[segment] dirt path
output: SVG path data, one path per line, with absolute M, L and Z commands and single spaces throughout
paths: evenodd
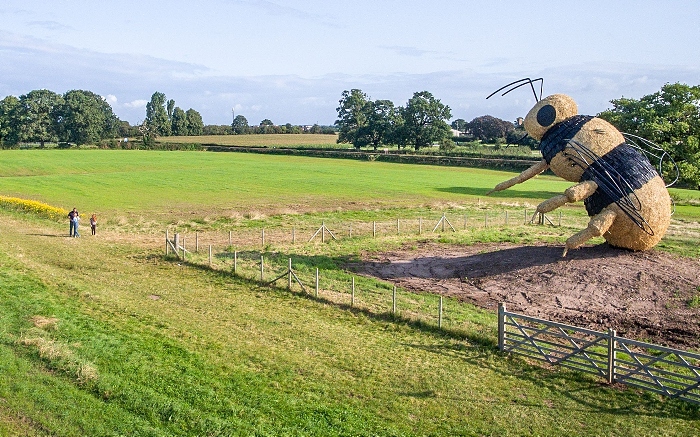
M 418 292 L 440 293 L 495 311 L 499 302 L 506 302 L 508 310 L 555 321 L 602 331 L 613 328 L 622 336 L 681 348 L 700 348 L 700 261 L 676 257 L 660 251 L 634 252 L 613 248 L 605 244 L 572 251 L 563 259 L 561 246 L 520 246 L 505 244 L 484 244 L 469 246 L 446 246 L 434 243 L 424 243 L 416 249 L 405 249 L 365 258 L 365 262 L 355 267 L 358 273 L 393 281 L 402 287 Z

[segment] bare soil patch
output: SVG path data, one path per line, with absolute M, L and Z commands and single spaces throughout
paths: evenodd
M 446 246 L 435 243 L 421 243 L 420 245 L 372 256 L 365 255 L 363 262 L 353 268 L 359 273 L 388 280 L 404 288 L 417 292 L 426 292 L 451 296 L 487 309 L 496 311 L 499 302 L 505 302 L 508 310 L 558 322 L 601 331 L 613 328 L 622 336 L 629 338 L 682 348 L 700 348 L 700 260 L 681 258 L 659 251 L 635 252 L 614 248 L 606 244 L 585 247 L 570 252 L 562 259 L 562 246 L 543 245 L 521 246 L 509 244 L 481 244 L 470 246 Z

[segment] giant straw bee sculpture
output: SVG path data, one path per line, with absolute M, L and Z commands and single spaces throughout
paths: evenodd
M 508 84 L 491 94 L 487 98 L 505 89 L 504 95 L 524 85 L 530 85 L 537 101 L 524 120 L 524 128 L 530 136 L 539 141 L 543 159 L 514 178 L 499 184 L 487 194 L 503 190 L 530 179 L 548 169 L 559 177 L 577 184 L 565 190 L 564 194 L 553 197 L 539 204 L 536 213 L 544 214 L 568 203 L 582 200 L 591 219 L 586 228 L 567 239 L 565 248 L 562 256 L 566 256 L 568 250 L 577 248 L 593 237 L 603 236 L 610 245 L 638 251 L 650 249 L 660 241 L 669 226 L 672 209 L 667 186 L 660 175 L 661 162 L 658 173 L 642 150 L 632 138 L 627 138 L 608 122 L 598 117 L 578 115 L 577 105 L 571 97 L 563 94 L 555 94 L 541 99 L 542 78 L 532 80 L 528 78 Z M 659 147 L 648 141 L 634 137 L 648 147 Z M 540 97 L 533 84 L 540 80 Z M 662 161 L 666 155 L 657 156 L 651 153 Z

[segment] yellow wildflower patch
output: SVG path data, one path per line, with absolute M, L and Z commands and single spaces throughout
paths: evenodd
M 0 208 L 2 208 L 34 214 L 47 218 L 57 220 L 61 219 L 67 216 L 68 212 L 67 210 L 42 203 L 37 201 L 5 196 L 0 196 Z

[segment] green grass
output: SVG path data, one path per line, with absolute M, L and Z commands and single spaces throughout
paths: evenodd
M 188 143 L 213 144 L 227 146 L 258 147 L 298 147 L 302 146 L 307 147 L 341 148 L 346 149 L 353 146 L 346 144 L 336 144 L 337 135 L 317 134 L 251 134 L 249 135 L 214 135 L 192 136 L 181 136 L 161 137 L 156 141 L 167 143 Z
M 557 368 L 544 368 L 499 355 L 495 348 L 496 313 L 445 300 L 445 329 L 436 329 L 436 297 L 399 291 L 398 315 L 391 314 L 391 284 L 358 277 L 355 308 L 349 306 L 349 274 L 346 268 L 362 251 L 377 252 L 428 239 L 446 244 L 470 244 L 481 241 L 561 241 L 587 221 L 580 205 L 567 208 L 562 228 L 527 226 L 515 222 L 524 208 L 566 188 L 568 184 L 545 176 L 487 200 L 482 193 L 511 174 L 506 172 L 285 157 L 187 152 L 99 151 L 36 151 L 0 152 L 0 193 L 103 214 L 97 237 L 73 239 L 63 237 L 67 226 L 14 211 L 0 211 L 0 435 L 392 435 L 573 435 L 696 435 L 700 430 L 697 407 L 651 394 L 602 385 L 601 381 Z M 243 236 L 240 273 L 231 275 L 231 258 L 218 249 L 213 268 L 207 267 L 205 253 L 193 254 L 190 264 L 163 258 L 162 227 L 183 228 L 190 248 L 194 230 L 225 245 L 229 228 Z M 256 240 L 262 227 L 268 229 L 266 280 L 282 273 L 290 256 L 301 279 L 312 288 L 315 267 L 322 268 L 321 294 L 286 290 L 286 277 L 273 288 L 258 284 Z M 293 226 L 312 231 L 324 221 L 340 234 L 353 222 L 356 235 L 333 243 L 281 243 Z M 430 230 L 444 212 L 460 231 L 418 235 L 415 220 L 421 216 Z M 481 226 L 483 214 L 502 214 L 511 210 L 513 224 Z M 378 220 L 383 233 L 376 239 L 366 235 L 370 221 Z M 398 215 L 404 221 L 401 235 L 390 235 Z M 691 205 L 683 215 L 689 227 L 696 212 Z M 669 239 L 672 244 L 691 251 L 693 243 Z M 461 229 L 463 215 L 468 215 L 469 229 Z M 296 189 L 289 188 L 289 180 L 298 180 Z

